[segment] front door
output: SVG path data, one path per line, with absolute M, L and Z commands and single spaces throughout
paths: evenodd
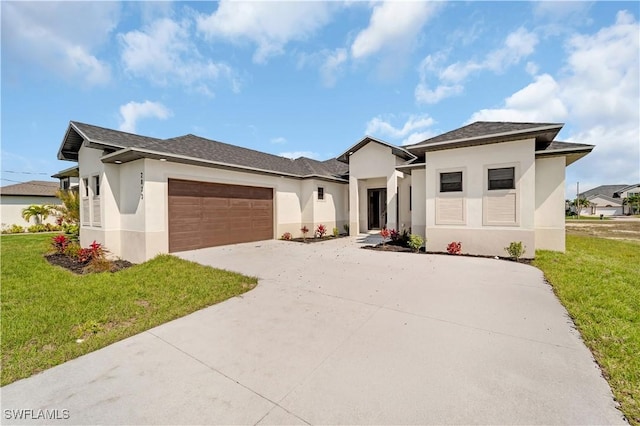
M 382 229 L 386 224 L 386 204 L 387 197 L 386 188 L 379 189 L 368 189 L 368 230 L 377 229 Z

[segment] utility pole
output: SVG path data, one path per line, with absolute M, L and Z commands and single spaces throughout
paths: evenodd
M 580 218 L 580 214 L 581 206 L 579 198 L 579 182 L 577 182 L 576 199 L 576 204 L 575 202 L 577 218 L 579 219 Z

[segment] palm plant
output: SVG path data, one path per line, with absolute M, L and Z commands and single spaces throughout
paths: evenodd
M 80 198 L 77 191 L 69 190 L 57 190 L 56 197 L 60 199 L 62 203 L 61 205 L 50 206 L 52 210 L 54 210 L 63 223 L 66 223 L 72 225 L 78 225 L 80 218 Z
M 36 225 L 41 224 L 43 220 L 45 220 L 51 213 L 51 207 L 44 205 L 30 205 L 30 206 L 22 210 L 22 216 L 28 223 L 32 217 L 34 218 Z
M 591 202 L 585 198 L 577 198 L 573 203 L 576 213 L 577 216 L 580 217 L 580 212 L 583 207 L 589 207 L 591 204 Z
M 629 196 L 623 199 L 623 205 L 628 205 L 629 207 L 629 214 L 633 214 L 636 212 L 640 212 L 640 194 L 630 194 Z

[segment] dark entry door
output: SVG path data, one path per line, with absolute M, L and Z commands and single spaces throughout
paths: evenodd
M 386 201 L 387 197 L 386 188 L 382 188 L 378 189 L 368 189 L 368 229 L 382 229 L 386 224 Z

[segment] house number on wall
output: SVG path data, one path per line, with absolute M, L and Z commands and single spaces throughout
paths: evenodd
M 144 175 L 142 171 L 140 174 L 140 195 L 141 199 L 144 199 Z

